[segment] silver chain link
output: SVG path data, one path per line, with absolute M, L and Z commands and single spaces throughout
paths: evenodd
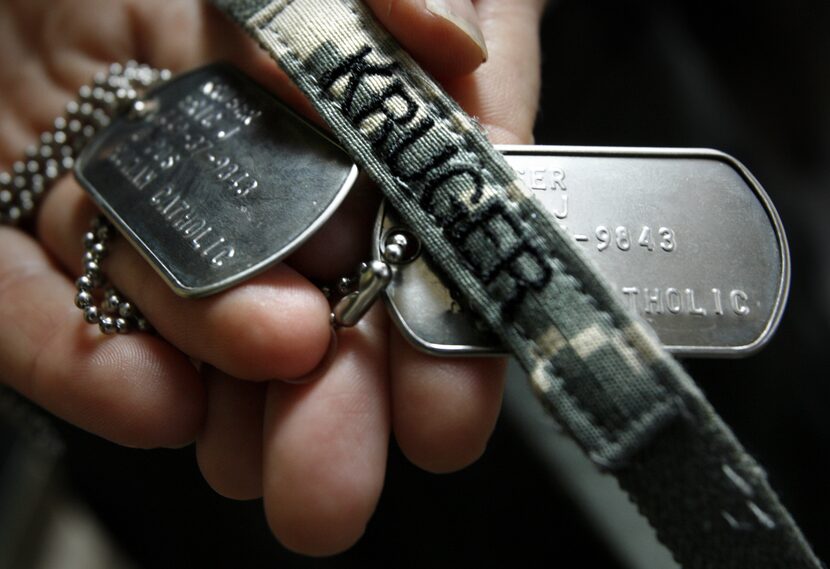
M 150 88 L 169 79 L 171 75 L 170 71 L 157 69 L 131 61 L 124 65 L 112 64 L 107 71 L 98 73 L 91 85 L 85 85 L 79 89 L 77 100 L 70 101 L 66 106 L 64 115 L 54 121 L 53 130 L 41 133 L 39 143 L 29 146 L 25 151 L 25 159 L 14 162 L 11 171 L 0 172 L 0 225 L 18 225 L 32 218 L 42 197 L 57 179 L 72 168 L 79 153 L 99 130 L 107 126 L 115 114 L 125 109 Z
M 72 169 L 79 154 L 97 132 L 109 125 L 115 115 L 128 109 L 148 90 L 170 79 L 171 72 L 130 61 L 124 65 L 112 64 L 107 71 L 96 74 L 93 83 L 80 87 L 77 98 L 66 105 L 65 114 L 54 121 L 53 130 L 41 134 L 39 144 L 30 145 L 25 151 L 25 159 L 14 162 L 11 172 L 0 172 L 0 225 L 18 226 L 32 219 L 42 198 L 58 178 Z M 113 287 L 108 285 L 100 265 L 107 252 L 107 241 L 116 231 L 102 215 L 93 220 L 92 230 L 84 235 L 84 273 L 76 282 L 75 304 L 83 310 L 85 321 L 98 325 L 103 334 L 126 333 L 132 330 L 149 330 L 150 326 L 137 309 Z M 96 303 L 96 296 L 103 297 Z
M 124 334 L 134 330 L 143 331 L 151 331 L 151 326 L 136 307 L 114 287 L 108 283 L 100 264 L 108 253 L 108 242 L 116 233 L 116 229 L 105 216 L 99 215 L 93 219 L 90 230 L 83 237 L 84 250 L 83 259 L 84 274 L 76 280 L 76 288 L 75 305 L 82 310 L 86 322 L 98 325 L 101 332 L 108 335 L 115 333 Z M 96 303 L 96 293 L 103 292 L 100 302 Z

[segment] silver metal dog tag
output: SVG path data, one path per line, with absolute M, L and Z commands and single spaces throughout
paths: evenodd
M 789 257 L 785 235 L 777 213 L 760 185 L 740 163 L 723 153 L 709 150 L 610 148 L 528 147 L 515 146 L 499 148 L 527 185 L 620 293 L 621 299 L 650 323 L 667 349 L 680 356 L 742 356 L 759 349 L 770 338 L 781 317 L 789 286 Z M 438 354 L 488 353 L 500 351 L 497 339 L 466 312 L 431 269 L 425 254 L 398 264 L 385 294 L 390 311 L 407 338 L 420 348 Z M 381 211 L 376 229 L 376 255 L 379 259 L 402 230 L 392 211 Z
M 77 177 L 104 211 L 178 294 L 185 296 L 202 296 L 227 288 L 270 266 L 298 247 L 333 213 L 355 181 L 358 172 L 349 155 L 246 76 L 225 65 L 214 65 L 180 76 L 149 94 L 143 102 L 144 113 L 128 113 L 118 118 L 84 150 L 76 165 Z

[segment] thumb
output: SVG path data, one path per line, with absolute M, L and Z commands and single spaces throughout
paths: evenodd
M 443 85 L 467 113 L 475 116 L 487 131 L 492 142 L 503 144 L 525 144 L 531 142 L 533 126 L 538 108 L 541 78 L 540 47 L 538 28 L 545 4 L 544 0 L 479 0 L 476 5 L 479 20 L 490 49 L 488 61 L 469 75 L 445 80 Z
M 415 59 L 430 72 L 441 79 L 470 73 L 487 59 L 487 50 L 476 9 L 471 0 L 366 0 L 367 5 L 372 9 L 378 19 Z

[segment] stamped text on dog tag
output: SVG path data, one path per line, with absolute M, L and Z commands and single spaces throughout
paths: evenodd
M 76 165 L 77 177 L 110 218 L 179 295 L 200 297 L 236 284 L 285 257 L 314 232 L 335 210 L 358 176 L 350 156 L 247 77 L 225 65 L 212 65 L 178 77 L 147 95 L 139 111 L 120 116 L 84 150 Z

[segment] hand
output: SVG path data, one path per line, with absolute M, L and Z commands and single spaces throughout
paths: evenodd
M 393 432 L 404 453 L 417 465 L 435 472 L 453 471 L 473 462 L 483 451 L 500 409 L 504 362 L 487 359 L 434 359 L 412 349 L 389 324 L 381 306 L 375 307 L 357 328 L 339 331 L 334 343 L 328 323 L 329 304 L 307 278 L 350 274 L 366 248 L 368 220 L 374 213 L 370 199 L 350 199 L 321 233 L 288 261 L 239 286 L 210 298 L 191 300 L 177 298 L 124 240 L 116 240 L 106 269 L 116 285 L 140 307 L 159 333 L 102 338 L 72 305 L 74 276 L 80 274 L 81 237 L 95 211 L 71 176 L 59 181 L 44 201 L 37 220 L 36 239 L 15 229 L 0 228 L 0 379 L 64 419 L 116 442 L 137 447 L 180 446 L 197 438 L 197 456 L 204 476 L 219 493 L 241 499 L 263 496 L 268 520 L 278 538 L 289 548 L 308 554 L 330 554 L 347 548 L 359 538 L 377 502 L 383 482 L 389 433 Z M 136 59 L 177 72 L 219 59 L 230 60 L 302 112 L 312 114 L 308 105 L 273 62 L 240 31 L 211 8 L 193 0 L 16 2 L 0 4 L 0 110 L 0 166 L 5 170 L 58 114 L 77 89 L 110 62 Z M 490 56 L 486 64 L 475 24 L 459 24 L 424 10 L 423 0 L 369 1 L 378 17 L 430 71 L 441 77 L 452 95 L 489 130 L 493 143 L 528 143 L 537 105 L 539 74 L 537 27 L 542 0 L 480 0 L 456 13 L 478 22 Z M 332 255 L 327 245 L 346 235 L 342 254 Z M 205 362 L 200 376 L 188 358 Z

